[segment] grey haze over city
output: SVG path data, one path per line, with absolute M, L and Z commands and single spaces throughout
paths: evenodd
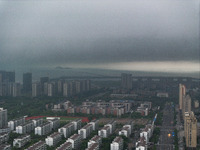
M 140 71 L 183 73 L 196 73 L 197 78 L 200 70 L 199 35 L 199 15 L 200 0 L 132 0 L 134 1 L 126 0 L 55 0 L 0 0 L 0 70 L 25 70 L 30 71 L 35 69 L 54 68 L 58 66 L 74 68 L 86 68 Z

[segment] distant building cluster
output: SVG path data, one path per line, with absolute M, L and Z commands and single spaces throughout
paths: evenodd
M 62 96 L 66 97 L 73 96 L 73 95 L 82 93 L 87 92 L 91 90 L 91 81 L 89 80 L 85 80 L 69 81 L 61 80 L 51 81 L 50 82 L 48 77 L 42 77 L 40 80 L 40 82 L 33 83 L 32 86 L 32 97 L 37 97 L 42 95 L 51 97 L 54 96 Z
M 148 116 L 149 112 L 150 109 L 151 111 L 152 106 L 152 102 L 143 102 L 145 103 L 141 103 L 139 107 L 138 107 L 136 112 L 137 112 L 141 113 L 141 115 L 146 116 Z
M 120 100 L 112 100 L 108 102 L 103 101 L 99 101 L 95 102 L 87 101 L 83 102 L 81 106 L 73 106 L 68 108 L 67 111 L 68 114 L 80 113 L 87 114 L 91 114 L 96 115 L 94 114 L 111 115 L 117 116 L 119 117 L 124 114 L 130 112 L 130 111 L 134 104 L 134 101 L 124 100 L 126 101 Z
M 57 96 L 62 96 L 66 97 L 71 96 L 82 93 L 87 92 L 91 90 L 91 81 L 89 80 L 82 80 L 68 81 L 63 79 L 57 80 L 50 80 L 49 77 L 41 77 L 39 82 L 32 82 L 32 73 L 24 73 L 23 76 L 23 83 L 16 83 L 15 80 L 15 72 L 1 71 L 0 72 L 0 96 L 12 96 L 10 97 L 24 96 L 22 95 L 35 97 L 42 96 L 50 96 L 48 97 Z

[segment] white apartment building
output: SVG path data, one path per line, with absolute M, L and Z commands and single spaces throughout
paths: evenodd
M 99 124 L 99 120 L 95 120 L 97 119 L 93 120 L 87 124 L 91 124 L 94 132 L 95 129 L 96 130 L 98 130 Z
M 32 121 L 30 121 L 22 125 L 17 126 L 16 129 L 16 133 L 20 134 L 24 134 L 29 133 L 33 130 L 34 130 L 34 125 Z
M 44 123 L 44 124 L 39 126 L 35 128 L 35 134 L 38 135 L 44 135 L 49 134 L 52 130 L 52 126 L 50 122 L 48 122 Z
M 86 150 L 99 150 L 99 144 L 97 143 L 93 143 L 89 146 L 88 147 Z
M 82 120 L 80 119 L 78 119 L 71 122 L 74 124 L 74 128 L 75 130 L 79 130 L 81 127 Z
M 117 136 L 110 145 L 110 149 L 113 150 L 123 150 L 123 139 L 121 137 Z
M 72 144 L 72 148 L 74 149 L 78 149 L 80 145 L 81 141 L 81 136 L 79 134 L 75 134 L 73 135 L 69 138 L 68 138 L 67 142 L 73 143 Z
M 34 144 L 25 150 L 46 150 L 46 143 L 44 141 L 40 141 Z
M 86 139 L 91 133 L 93 129 L 93 126 L 90 124 L 85 125 L 83 128 L 82 127 L 79 131 L 78 129 L 78 134 L 80 134 L 82 138 L 82 139 Z
M 52 130 L 53 128 L 54 130 L 58 128 L 59 128 L 60 124 L 60 120 L 58 119 L 51 119 L 47 121 L 51 123 Z
M 48 146 L 54 146 L 61 141 L 62 135 L 62 134 L 58 132 L 55 132 L 49 136 L 47 136 L 47 139 L 46 137 L 45 141 Z
M 0 146 L 0 150 L 11 150 L 11 145 L 5 144 L 1 145 Z
M 72 123 L 70 123 L 58 129 L 58 132 L 64 135 L 65 138 L 67 138 L 72 135 L 72 133 L 76 130 L 74 128 L 74 124 Z
M 98 135 L 104 138 L 106 138 L 110 135 L 111 131 L 111 130 L 110 126 L 105 126 L 100 130 L 98 131 Z
M 146 145 L 149 141 L 149 140 L 153 133 L 153 129 L 152 125 L 148 125 L 141 131 L 140 136 L 140 137 L 144 137 L 146 142 Z
M 116 121 L 114 120 L 109 123 L 103 126 L 109 126 L 110 128 L 110 134 L 111 134 L 115 131 L 116 125 Z
M 9 139 L 9 134 L 7 133 L 0 133 L 0 144 L 7 142 Z
M 16 129 L 16 127 L 25 123 L 25 117 L 22 117 L 15 119 L 8 122 L 8 126 L 10 129 L 12 131 Z
M 102 143 L 102 137 L 97 135 L 94 136 L 94 137 L 90 139 L 88 143 L 88 147 L 90 147 L 91 144 L 96 143 L 100 146 Z
M 136 150 L 147 150 L 147 147 L 145 137 L 140 137 L 139 141 L 136 142 Z
M 65 143 L 59 146 L 56 150 L 72 150 L 72 143 L 70 142 L 65 142 Z
M 13 147 L 20 148 L 22 147 L 31 140 L 31 139 L 30 135 L 25 135 L 20 137 L 19 137 L 13 140 Z
M 43 124 L 43 118 L 39 118 L 37 119 L 33 119 L 32 122 L 34 123 L 34 127 L 37 127 Z
M 130 136 L 130 131 L 129 127 L 123 127 L 121 131 L 119 131 L 119 135 L 122 135 L 128 137 Z

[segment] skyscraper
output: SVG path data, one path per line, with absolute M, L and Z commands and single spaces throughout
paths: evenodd
M 186 147 L 191 148 L 196 148 L 197 144 L 197 121 L 196 117 L 195 117 L 193 112 L 186 112 L 185 115 L 184 126 L 184 130 L 186 143 Z
M 186 89 L 185 85 L 179 84 L 179 109 L 182 110 L 183 104 L 183 98 L 186 94 Z
M 40 96 L 41 92 L 41 84 L 37 82 L 35 83 L 33 83 L 32 86 L 32 97 L 35 97 Z
M 23 92 L 26 93 L 31 93 L 32 91 L 32 73 L 24 73 L 23 76 Z
M 122 73 L 121 76 L 121 85 L 122 89 L 124 89 L 131 90 L 132 88 L 132 74 L 130 74 Z
M 185 112 L 186 112 L 190 113 L 191 111 L 191 97 L 188 95 L 184 96 L 183 95 L 182 109 L 182 113 L 184 119 Z
M 41 89 L 41 93 L 43 96 L 45 92 L 44 91 L 44 83 L 50 82 L 49 81 L 49 77 L 41 77 L 40 79 Z
M 14 72 L 0 71 L 0 83 L 4 83 L 2 82 L 6 83 L 4 82 L 10 82 L 14 83 L 15 81 L 15 72 Z
M 8 123 L 7 125 L 7 109 L 0 108 L 0 129 L 3 128 L 7 127 Z

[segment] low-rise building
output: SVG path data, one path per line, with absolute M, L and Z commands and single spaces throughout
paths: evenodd
M 34 123 L 34 127 L 37 127 L 43 124 L 43 118 L 39 118 L 37 119 L 33 119 L 32 122 Z
M 60 120 L 58 119 L 52 119 L 47 121 L 51 123 L 52 130 L 53 128 L 54 130 L 58 128 L 59 128 L 60 124 Z
M 106 138 L 111 134 L 111 130 L 110 126 L 105 126 L 100 130 L 98 131 L 98 135 L 104 138 Z
M 82 123 L 81 119 L 77 119 L 71 122 L 74 124 L 74 128 L 75 130 L 79 130 L 81 127 L 81 123 Z
M 130 130 L 129 127 L 123 127 L 122 130 L 119 131 L 119 135 L 123 135 L 124 136 L 129 137 L 131 133 L 130 134 Z
M 72 143 L 70 142 L 65 142 L 65 143 L 59 146 L 56 150 L 72 150 Z
M 48 146 L 54 146 L 59 142 L 61 141 L 62 135 L 62 134 L 58 132 L 55 132 L 49 136 L 47 136 L 47 139 L 46 137 L 45 141 Z
M 20 148 L 22 147 L 31 140 L 31 139 L 30 135 L 25 135 L 20 137 L 19 137 L 13 140 L 13 147 Z
M 99 144 L 97 143 L 94 143 L 90 144 L 86 150 L 99 150 Z
M 28 121 L 30 122 L 26 122 L 25 124 L 17 126 L 16 129 L 16 133 L 20 134 L 24 134 L 29 133 L 34 130 L 34 125 L 32 121 Z
M 109 126 L 110 128 L 110 134 L 112 134 L 115 130 L 116 126 L 116 122 L 117 121 L 113 120 L 112 121 L 105 125 L 103 126 Z
M 74 124 L 72 123 L 68 123 L 68 124 L 58 129 L 58 132 L 63 134 L 65 138 L 67 138 L 72 135 L 72 134 L 75 130 Z
M 11 131 L 15 130 L 17 126 L 24 124 L 25 124 L 25 117 L 21 117 L 16 119 L 15 119 L 8 122 L 8 127 L 9 127 Z
M 91 124 L 94 132 L 95 129 L 96 130 L 98 130 L 99 126 L 99 120 L 95 120 L 97 119 L 93 120 L 87 124 Z
M 0 144 L 7 142 L 9 139 L 9 134 L 7 133 L 0 133 Z
M 80 134 L 82 138 L 82 139 L 86 139 L 91 133 L 93 129 L 93 125 L 89 124 L 86 125 L 82 128 L 79 130 L 78 129 L 78 134 Z
M 91 144 L 95 143 L 99 144 L 99 147 L 102 143 L 102 137 L 101 136 L 95 135 L 94 137 L 90 139 L 88 143 L 88 147 L 90 147 Z
M 81 143 L 81 136 L 79 134 L 75 134 L 73 135 L 69 138 L 68 138 L 67 142 L 73 143 L 72 144 L 72 148 L 74 149 L 78 149 Z
M 46 150 L 46 143 L 44 141 L 40 141 L 34 144 L 25 150 Z
M 0 146 L 0 150 L 11 150 L 11 145 L 5 144 L 1 145 Z
M 110 149 L 113 150 L 123 150 L 123 139 L 121 137 L 117 136 L 110 145 Z
M 145 137 L 140 137 L 140 138 L 136 143 L 136 150 L 147 150 L 147 146 L 146 142 Z
M 50 122 L 47 122 L 35 128 L 35 134 L 38 135 L 45 135 L 49 134 L 52 130 L 52 126 Z

